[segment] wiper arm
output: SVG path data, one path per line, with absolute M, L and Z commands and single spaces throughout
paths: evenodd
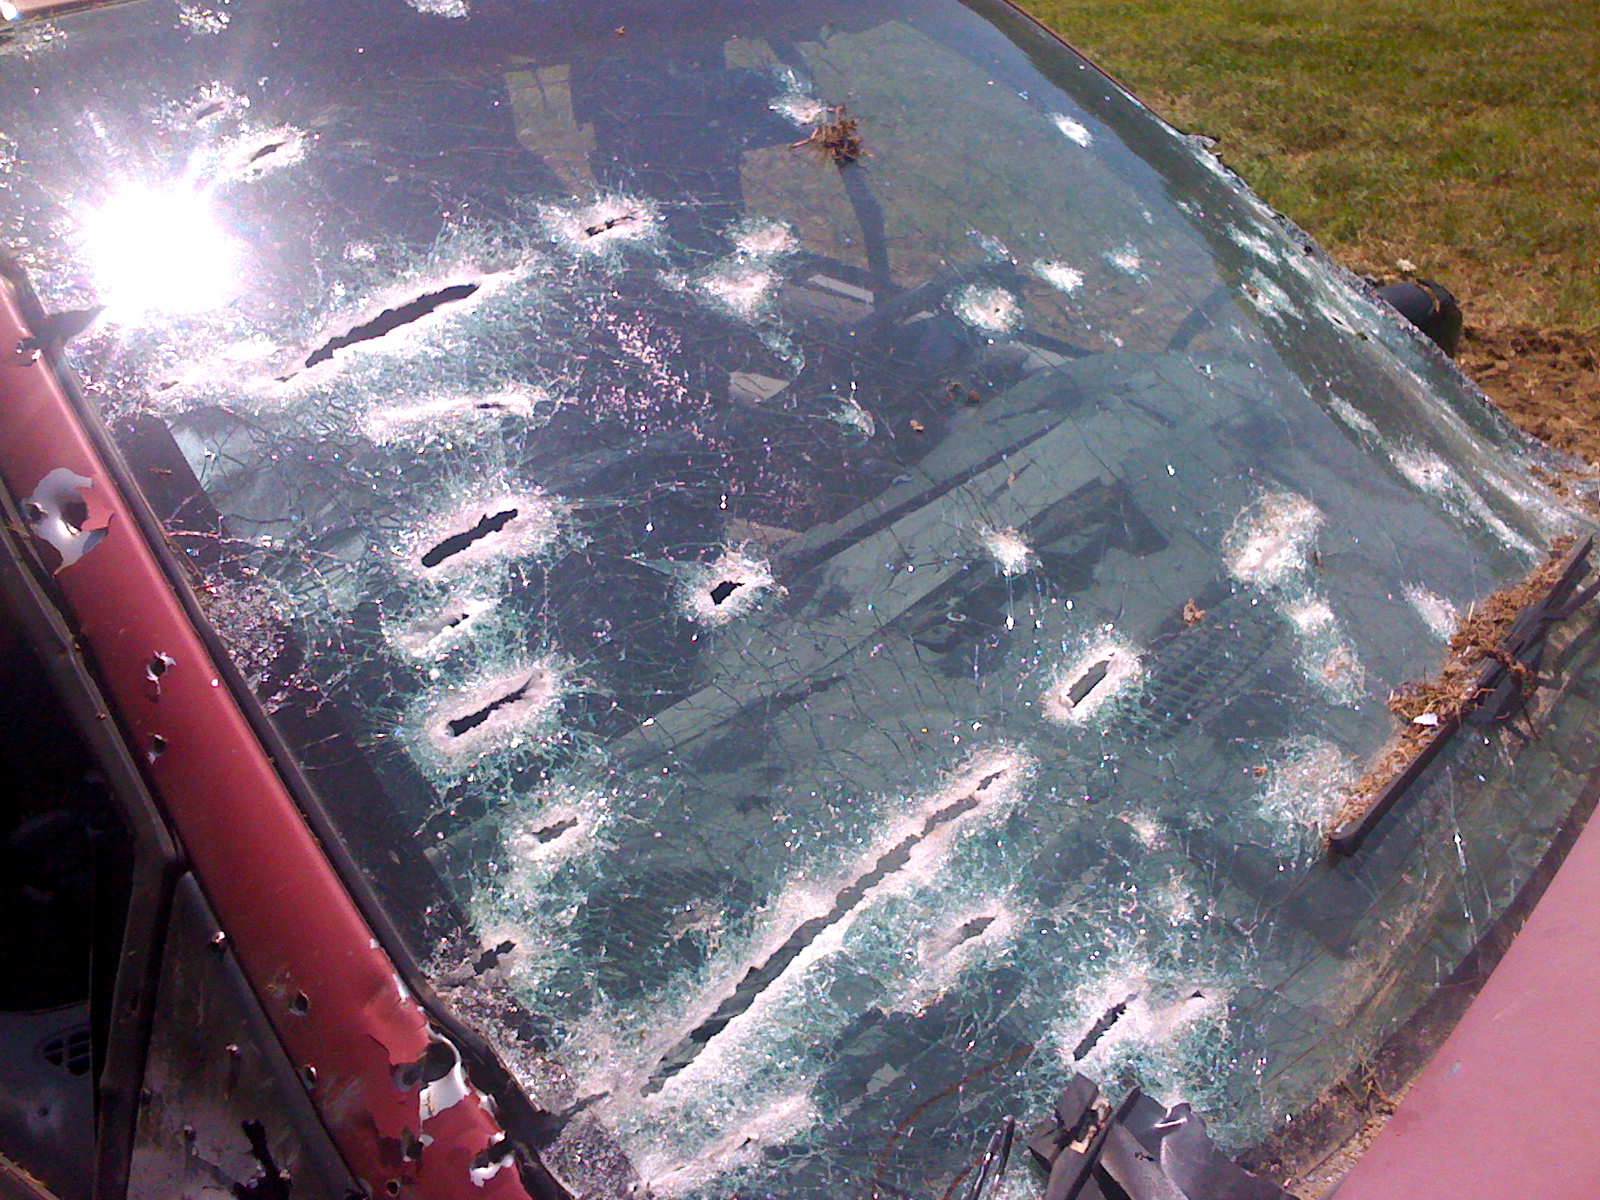
M 1600 579 L 1578 592 L 1577 588 L 1589 573 L 1593 538 L 1586 536 L 1573 543 L 1563 556 L 1535 572 L 1518 590 L 1533 584 L 1533 592 L 1511 621 L 1497 647 L 1480 649 L 1483 661 L 1476 677 L 1454 703 L 1446 703 L 1431 727 L 1411 721 L 1400 731 L 1399 743 L 1385 753 L 1385 759 L 1398 754 L 1402 759 L 1388 780 L 1369 792 L 1359 787 L 1327 838 L 1331 853 L 1351 855 L 1422 774 L 1462 724 L 1489 724 L 1505 719 L 1519 701 L 1525 699 L 1537 685 L 1537 662 L 1550 628 L 1573 615 L 1600 590 Z

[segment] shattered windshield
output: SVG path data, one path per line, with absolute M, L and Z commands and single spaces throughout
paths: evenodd
M 107 307 L 69 350 L 83 385 L 191 569 L 199 600 L 445 1000 L 482 1028 L 557 1131 L 543 1156 L 575 1193 L 951 1196 L 1004 1116 L 1036 1116 L 1076 1069 L 1193 1103 L 1230 1149 L 1257 1143 L 1346 1075 L 1449 979 L 1530 877 L 1596 764 L 1593 612 L 1552 633 L 1526 713 L 1456 734 L 1354 857 L 1328 857 L 1323 836 L 1395 734 L 1389 693 L 1434 671 L 1471 606 L 1524 575 L 1577 520 L 1536 478 L 1537 460 L 1445 361 L 1184 137 L 1010 9 L 992 0 L 411 1 L 151 0 L 0 34 L 0 236 L 52 308 Z

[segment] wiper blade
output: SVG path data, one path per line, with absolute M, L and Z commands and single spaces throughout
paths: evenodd
M 1406 756 L 1403 764 L 1376 790 L 1354 797 L 1327 838 L 1331 853 L 1351 855 L 1417 780 L 1462 724 L 1488 724 L 1504 719 L 1537 687 L 1536 662 L 1551 628 L 1573 615 L 1600 590 L 1600 579 L 1578 592 L 1579 584 L 1588 576 L 1594 540 L 1587 535 L 1573 543 L 1553 567 L 1542 568 L 1533 576 L 1548 575 L 1547 585 L 1536 589 L 1512 620 L 1497 648 L 1486 651 L 1478 674 L 1459 702 L 1435 714 L 1437 723 L 1430 727 L 1411 724 L 1403 729 L 1400 750 Z M 1428 732 L 1407 742 L 1404 734 L 1425 728 Z

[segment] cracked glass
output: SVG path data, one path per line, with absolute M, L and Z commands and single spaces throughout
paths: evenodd
M 1077 1069 L 1194 1103 L 1229 1149 L 1256 1144 L 1352 1071 L 1448 981 L 1516 898 L 1577 806 L 1596 760 L 1594 611 L 1586 606 L 1548 639 L 1535 698 L 1514 721 L 1464 728 L 1354 857 L 1326 854 L 1328 823 L 1394 732 L 1388 693 L 1435 670 L 1461 617 L 1584 523 L 1540 481 L 1551 461 L 1512 431 L 1442 357 L 1188 139 L 1006 6 L 986 0 L 571 2 L 231 0 L 209 7 L 148 1 L 0 33 L 0 236 L 54 310 L 107 306 L 69 356 L 191 572 L 202 605 L 444 999 L 485 1032 L 557 1131 L 541 1153 L 574 1193 L 953 1195 L 1006 1115 L 1031 1119 Z

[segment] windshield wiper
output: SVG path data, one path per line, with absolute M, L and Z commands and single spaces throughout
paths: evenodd
M 1600 590 L 1600 579 L 1574 595 L 1574 591 L 1589 573 L 1593 538 L 1588 536 L 1575 541 L 1562 557 L 1538 571 L 1520 587 L 1534 586 L 1495 647 L 1481 647 L 1482 665 L 1457 702 L 1439 705 L 1438 709 L 1407 719 L 1398 747 L 1385 754 L 1399 753 L 1404 758 L 1390 778 L 1368 794 L 1358 791 L 1327 838 L 1331 853 L 1351 855 L 1415 782 L 1462 724 L 1491 724 L 1507 719 L 1537 686 L 1537 667 L 1550 629 L 1574 614 Z M 1419 717 L 1432 717 L 1432 724 L 1425 724 Z

